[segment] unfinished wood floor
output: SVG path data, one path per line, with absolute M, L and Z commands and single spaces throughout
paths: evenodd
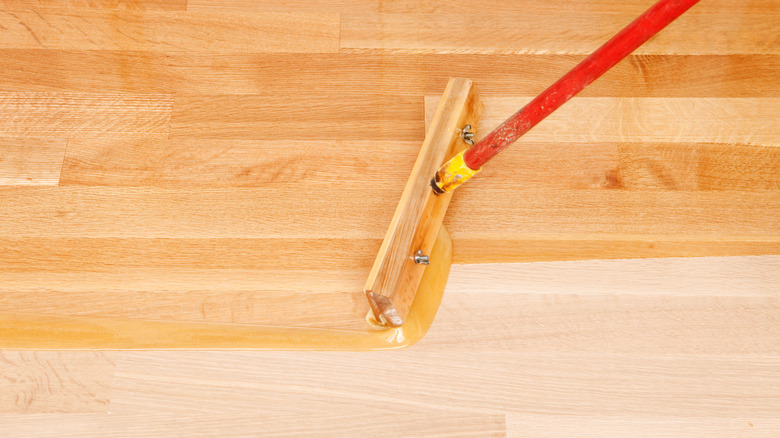
M 455 197 L 445 222 L 453 237 L 455 263 L 439 314 L 427 337 L 408 350 L 382 353 L 0 351 L 0 436 L 506 436 L 744 436 L 780 436 L 780 1 L 704 0 L 496 159 Z M 360 292 L 448 76 L 473 78 L 486 108 L 476 136 L 486 133 L 650 5 L 653 0 L 289 0 L 0 0 L 0 310 L 17 313 L 341 328 L 358 328 L 368 307 Z

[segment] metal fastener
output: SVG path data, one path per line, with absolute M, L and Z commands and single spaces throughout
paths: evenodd
M 428 255 L 424 255 L 422 250 L 418 250 L 414 255 L 414 260 L 416 264 L 421 264 L 428 265 L 430 264 L 430 260 Z
M 466 143 L 470 145 L 472 147 L 475 143 L 473 139 L 475 133 L 471 131 L 472 127 L 469 123 L 462 129 L 461 133 L 461 137 L 464 141 Z

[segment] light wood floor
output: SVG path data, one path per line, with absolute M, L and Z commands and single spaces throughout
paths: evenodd
M 0 351 L 0 436 L 357 436 L 655 436 L 780 436 L 780 2 L 776 0 L 704 0 L 488 165 L 482 174 L 456 193 L 445 223 L 452 235 L 455 261 L 441 308 L 427 337 L 408 350 L 375 353 L 139 351 Z M 367 305 L 360 292 L 448 76 L 471 77 L 486 106 L 476 136 L 486 133 L 650 5 L 653 0 L 289 0 L 0 0 L 0 312 L 352 329 L 362 327 Z

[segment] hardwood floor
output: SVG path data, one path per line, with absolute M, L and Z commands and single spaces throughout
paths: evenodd
M 445 222 L 453 239 L 453 268 L 438 315 L 426 338 L 407 350 L 364 353 L 274 351 L 0 351 L 0 436 L 531 436 L 741 436 L 780 436 L 780 1 L 705 0 L 492 161 L 479 176 L 455 194 Z M 481 137 L 653 3 L 649 0 L 418 0 L 260 0 L 0 0 L 0 312 L 28 315 L 359 330 L 368 307 L 361 291 L 448 77 L 471 78 L 486 107 L 476 132 Z

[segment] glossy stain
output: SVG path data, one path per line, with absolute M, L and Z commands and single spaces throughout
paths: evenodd
M 431 254 L 431 263 L 426 268 L 406 320 L 402 326 L 389 329 L 367 322 L 365 331 L 350 330 L 178 322 L 138 320 L 134 319 L 79 316 L 74 317 L 0 312 L 0 349 L 35 350 L 58 349 L 202 349 L 225 350 L 235 349 L 361 351 L 398 349 L 410 346 L 420 340 L 430 328 L 440 304 L 449 273 L 452 257 L 452 242 L 445 228 L 441 227 Z

